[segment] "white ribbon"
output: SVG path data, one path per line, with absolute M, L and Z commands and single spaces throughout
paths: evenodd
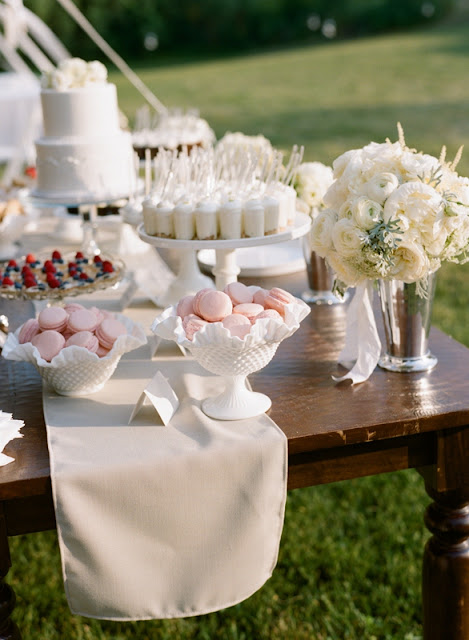
M 372 306 L 373 294 L 373 285 L 368 281 L 357 286 L 355 294 L 349 306 L 347 313 L 345 345 L 339 356 L 338 363 L 351 370 L 343 376 L 339 377 L 332 376 L 338 382 L 349 379 L 355 384 L 366 381 L 376 367 L 381 351 L 381 345 Z

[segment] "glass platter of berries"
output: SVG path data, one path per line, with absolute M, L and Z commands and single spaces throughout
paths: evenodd
M 124 275 L 125 267 L 123 262 L 104 253 L 92 256 L 88 256 L 79 251 L 62 255 L 57 249 L 46 255 L 40 254 L 35 255 L 30 253 L 21 258 L 0 262 L 0 297 L 15 299 L 31 299 L 35 300 L 48 299 L 62 299 L 66 297 L 83 294 L 110 287 L 118 283 Z

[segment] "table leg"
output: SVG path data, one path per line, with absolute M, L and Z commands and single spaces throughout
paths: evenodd
M 467 640 L 469 636 L 469 490 L 439 492 L 427 484 L 427 492 L 434 501 L 428 508 L 425 515 L 425 523 L 432 535 L 425 548 L 423 564 L 423 598 L 424 620 L 424 640 Z
M 13 590 L 8 584 L 4 582 L 4 578 L 7 574 L 11 564 L 8 539 L 3 507 L 0 507 L 0 640 L 21 640 L 21 635 L 17 626 L 11 619 L 10 616 L 15 606 L 16 600 L 15 594 Z

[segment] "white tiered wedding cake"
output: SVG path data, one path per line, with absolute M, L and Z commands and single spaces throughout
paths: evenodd
M 43 76 L 41 96 L 44 135 L 36 141 L 37 163 L 37 187 L 34 196 L 70 204 L 103 201 L 109 202 L 128 195 L 133 189 L 133 154 L 131 134 L 120 129 L 116 87 L 107 81 L 107 70 L 100 62 L 89 62 L 75 58 L 64 61 L 52 72 Z

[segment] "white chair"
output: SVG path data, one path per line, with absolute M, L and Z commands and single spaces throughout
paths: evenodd
M 0 162 L 7 163 L 1 180 L 8 185 L 15 176 L 19 174 L 24 163 L 35 163 L 34 141 L 41 133 L 40 87 L 38 73 L 50 70 L 61 60 L 71 56 L 67 50 L 51 30 L 32 12 L 23 5 L 22 0 L 0 0 L 0 53 L 6 64 L 7 70 L 0 73 Z

